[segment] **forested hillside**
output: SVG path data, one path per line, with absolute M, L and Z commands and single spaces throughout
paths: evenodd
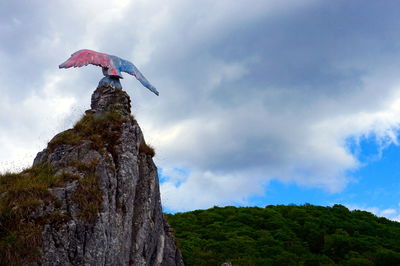
M 352 211 L 341 205 L 335 205 L 331 207 L 323 207 L 306 204 L 302 206 L 268 206 L 264 208 L 252 207 L 216 207 L 206 210 L 198 210 L 184 213 L 168 214 L 168 220 L 175 231 L 176 237 L 186 265 L 219 265 L 224 262 L 231 262 L 235 265 L 378 265 L 400 265 L 400 223 L 377 217 L 368 212 L 356 210 Z

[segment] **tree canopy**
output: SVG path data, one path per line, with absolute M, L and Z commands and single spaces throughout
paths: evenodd
M 231 262 L 236 265 L 400 265 L 400 223 L 377 217 L 369 212 L 357 210 L 351 211 L 341 205 L 335 205 L 331 207 L 324 207 L 307 204 L 302 206 L 290 205 L 265 206 L 265 208 L 253 207 L 216 207 L 206 210 L 199 210 L 183 213 L 167 214 L 168 221 L 175 231 L 176 239 L 183 256 L 186 265 L 219 265 L 225 262 Z

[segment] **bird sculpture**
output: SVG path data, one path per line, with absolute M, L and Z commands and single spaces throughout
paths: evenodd
M 59 68 L 81 67 L 90 64 L 102 67 L 103 73 L 107 80 L 119 84 L 119 79 L 123 78 L 121 72 L 125 72 L 136 77 L 140 82 L 143 86 L 147 88 L 158 96 L 160 94 L 157 90 L 142 74 L 136 67 L 133 63 L 130 62 L 119 57 L 86 49 L 82 49 L 72 54 L 70 58 L 59 66 Z

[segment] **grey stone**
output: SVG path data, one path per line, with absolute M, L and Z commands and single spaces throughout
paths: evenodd
M 44 226 L 40 260 L 35 265 L 183 265 L 182 257 L 176 246 L 172 231 L 163 215 L 161 205 L 157 169 L 150 155 L 141 152 L 139 148 L 144 142 L 143 134 L 137 122 L 131 115 L 131 102 L 127 93 L 117 87 L 100 84 L 92 96 L 91 109 L 85 112 L 96 117 L 100 117 L 110 111 L 116 112 L 123 116 L 124 120 L 118 130 L 118 140 L 112 144 L 107 142 L 106 147 L 95 148 L 91 139 L 81 141 L 77 144 L 58 144 L 52 147 L 48 147 L 38 154 L 34 161 L 34 165 L 49 163 L 61 175 L 66 173 L 78 178 L 67 182 L 62 187 L 52 188 L 51 191 L 57 202 L 41 206 L 35 215 L 46 216 L 57 210 L 57 215 L 65 215 L 66 218 L 58 222 L 47 222 Z M 98 212 L 93 220 L 87 220 L 80 216 L 81 210 L 79 205 L 74 199 L 78 186 L 78 180 L 86 178 L 94 173 L 97 177 L 98 185 L 103 198 Z M 80 169 L 76 162 L 89 165 L 96 162 L 90 171 Z

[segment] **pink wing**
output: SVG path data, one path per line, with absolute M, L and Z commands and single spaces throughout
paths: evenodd
M 94 51 L 86 49 L 82 50 L 80 50 L 72 54 L 70 58 L 65 62 L 60 65 L 59 64 L 59 68 L 63 68 L 78 67 L 85 66 L 89 64 L 93 64 L 94 65 L 103 67 L 107 67 L 107 68 L 111 66 L 111 63 L 109 58 L 107 54 L 101 53 Z

